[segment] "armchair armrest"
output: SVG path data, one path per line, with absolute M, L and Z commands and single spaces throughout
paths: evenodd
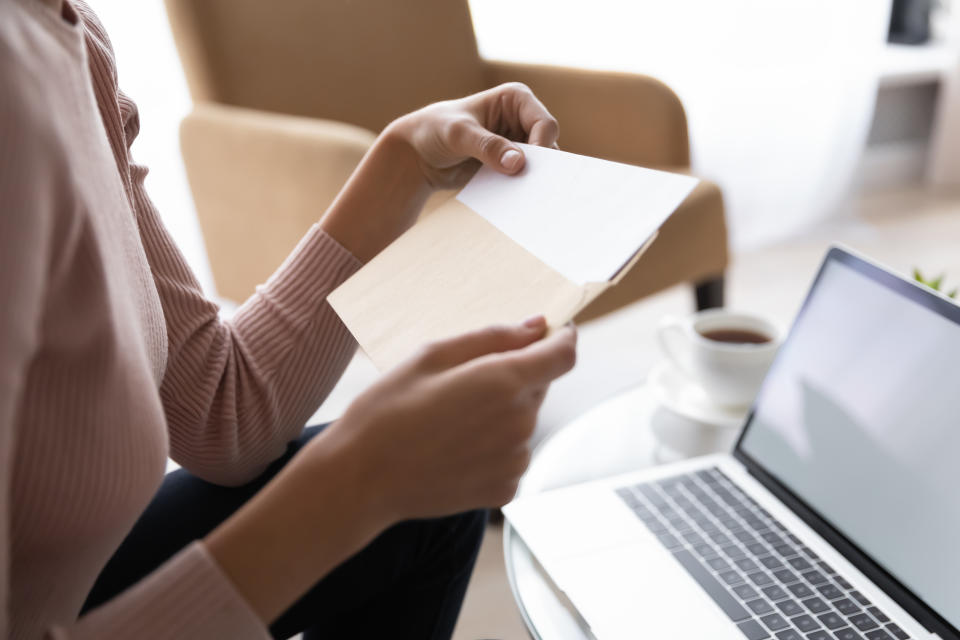
M 375 138 L 373 133 L 355 126 L 329 121 L 270 113 L 212 104 L 198 104 L 181 124 L 181 149 L 219 295 L 236 300 L 243 300 L 279 266 L 311 224 L 317 221 L 335 197 Z
M 486 76 L 490 85 L 514 81 L 523 82 L 532 89 L 559 121 L 561 148 L 577 153 L 643 166 L 689 166 L 689 144 L 686 118 L 681 102 L 669 87 L 652 77 L 629 73 L 601 72 L 559 67 L 486 61 Z

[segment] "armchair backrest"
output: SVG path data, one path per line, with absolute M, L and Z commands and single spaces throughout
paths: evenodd
M 378 131 L 396 116 L 437 100 L 463 95 L 482 89 L 484 80 L 467 0 L 165 0 L 192 96 L 196 102 L 210 101 L 256 109 L 343 121 Z

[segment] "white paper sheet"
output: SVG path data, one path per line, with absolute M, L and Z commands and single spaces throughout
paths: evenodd
M 527 164 L 518 176 L 506 176 L 484 166 L 461 191 L 457 198 L 557 272 L 577 284 L 606 281 L 613 277 L 640 246 L 644 244 L 699 182 L 693 177 L 648 169 L 522 144 Z

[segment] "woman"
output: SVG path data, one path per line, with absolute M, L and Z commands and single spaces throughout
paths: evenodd
M 113 55 L 99 22 L 81 0 L 0 0 L 0 594 L 0 635 L 16 638 L 243 638 L 286 637 L 303 630 L 318 637 L 449 637 L 483 530 L 481 509 L 509 501 L 528 460 L 527 442 L 548 383 L 574 365 L 575 335 L 569 328 L 547 337 L 542 317 L 432 344 L 367 390 L 331 427 L 302 431 L 302 426 L 333 386 L 356 346 L 324 300 L 327 294 L 412 224 L 432 188 L 460 184 L 481 161 L 508 174 L 522 169 L 523 154 L 508 138 L 553 146 L 558 132 L 554 119 L 525 87 L 509 85 L 406 115 L 386 128 L 329 209 L 280 268 L 229 322 L 221 322 L 163 227 L 142 186 L 146 169 L 130 160 L 129 148 L 139 128 L 136 108 L 117 88 Z M 167 452 L 185 468 L 163 481 Z

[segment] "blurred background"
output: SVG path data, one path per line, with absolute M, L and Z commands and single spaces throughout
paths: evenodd
M 932 2 L 930 39 L 917 44 L 889 43 L 890 1 L 728 0 L 595 0 L 588 4 L 564 0 L 471 0 L 470 6 L 480 52 L 484 58 L 649 74 L 666 82 L 680 97 L 687 112 L 694 172 L 718 182 L 723 189 L 733 248 L 753 248 L 788 238 L 830 218 L 854 214 L 856 194 L 910 185 L 953 186 L 960 178 L 960 163 L 955 156 L 960 108 L 954 95 L 960 57 L 957 13 L 950 0 Z M 147 183 L 170 228 L 209 291 L 214 290 L 180 157 L 177 132 L 180 120 L 190 111 L 191 101 L 161 0 L 90 0 L 110 32 L 117 54 L 121 87 L 139 103 L 143 125 L 135 150 L 138 158 L 153 169 Z

